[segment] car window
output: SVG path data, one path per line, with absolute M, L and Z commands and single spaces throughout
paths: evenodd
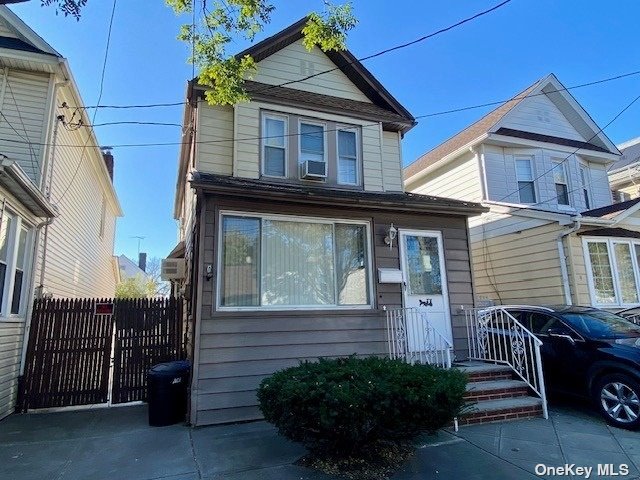
M 550 328 L 554 328 L 563 327 L 562 323 L 555 318 L 549 315 L 541 313 L 535 312 L 531 312 L 529 315 L 530 329 L 533 334 L 537 335 L 541 334 L 545 336 Z
M 637 325 L 615 314 L 606 311 L 593 309 L 588 311 L 564 313 L 562 317 L 565 321 L 583 335 L 593 338 L 613 338 L 640 337 L 640 327 Z

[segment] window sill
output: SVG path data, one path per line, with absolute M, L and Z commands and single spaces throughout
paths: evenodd
M 345 307 L 339 307 L 333 306 L 329 308 L 295 307 L 297 308 L 241 308 L 217 307 L 212 313 L 217 316 L 224 315 L 235 316 L 258 315 L 265 317 L 280 317 L 284 316 L 291 317 L 296 317 L 309 314 L 320 314 L 324 316 L 331 315 L 348 315 L 377 317 L 383 313 L 383 309 L 378 309 L 370 305 L 365 306 Z

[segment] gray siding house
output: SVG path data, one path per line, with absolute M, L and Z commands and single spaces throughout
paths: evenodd
M 192 81 L 189 85 L 184 120 L 187 136 L 179 159 L 175 214 L 180 223 L 179 249 L 187 264 L 187 278 L 179 287 L 187 299 L 193 367 L 190 420 L 195 426 L 261 418 L 254 392 L 261 381 L 273 372 L 304 360 L 351 355 L 387 355 L 389 351 L 385 310 L 410 307 L 428 310 L 433 323 L 461 357 L 468 350 L 461 306 L 472 307 L 474 297 L 469 252 L 467 218 L 486 210 L 475 203 L 403 192 L 401 140 L 415 124 L 414 118 L 349 51 L 324 53 L 316 47 L 308 52 L 301 43 L 304 19 L 241 53 L 254 56 L 259 72 L 246 85 L 252 101 L 232 106 L 209 106 L 203 99 L 204 89 Z M 311 72 L 328 72 L 300 82 Z

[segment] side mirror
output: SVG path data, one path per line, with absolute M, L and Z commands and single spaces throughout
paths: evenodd
M 567 330 L 561 328 L 553 327 L 548 329 L 547 334 L 551 337 L 562 338 L 568 340 L 572 345 L 576 343 L 575 340 L 570 334 Z

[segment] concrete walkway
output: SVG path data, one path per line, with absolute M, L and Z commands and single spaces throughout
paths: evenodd
M 273 428 L 264 422 L 228 426 L 191 429 L 180 425 L 161 428 L 148 428 L 145 406 L 99 410 L 45 414 L 15 415 L 0 422 L 0 480 L 68 480 L 72 479 L 109 480 L 199 480 L 203 479 L 320 480 L 330 477 L 292 464 L 305 453 L 304 449 L 279 437 Z M 575 462 L 576 466 L 592 466 L 598 463 L 628 464 L 630 470 L 627 478 L 640 478 L 640 434 L 611 428 L 590 412 L 561 407 L 553 409 L 551 420 L 535 419 L 499 424 L 464 427 L 458 433 L 446 431 L 422 439 L 414 456 L 393 479 L 485 479 L 490 480 L 535 478 L 535 465 L 541 462 L 553 467 Z M 604 478 L 594 472 L 590 478 Z

